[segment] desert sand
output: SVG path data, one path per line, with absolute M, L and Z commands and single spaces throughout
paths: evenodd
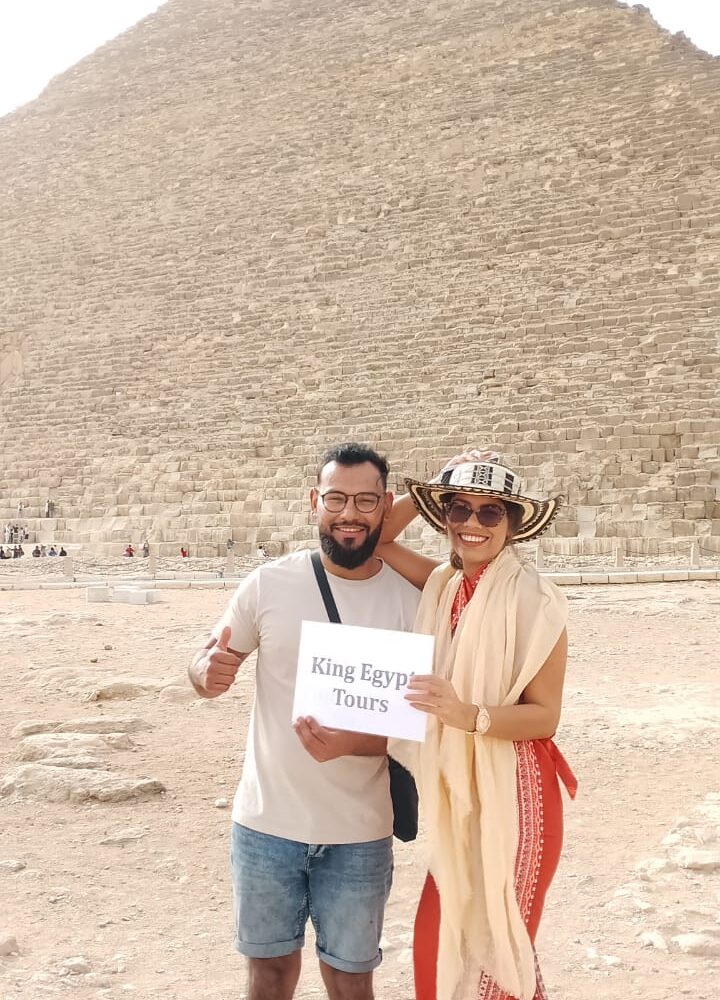
M 245 996 L 243 960 L 233 952 L 226 847 L 232 796 L 239 773 L 253 689 L 252 662 L 229 693 L 215 701 L 196 700 L 185 679 L 186 664 L 225 604 L 231 591 L 194 589 L 166 590 L 156 605 L 90 604 L 80 589 L 0 591 L 0 999 L 23 1000 L 67 996 L 166 998 L 170 1000 L 229 1000 Z M 550 1000 L 716 998 L 720 973 L 720 778 L 717 628 L 720 594 L 717 581 L 566 588 L 571 607 L 570 654 L 564 713 L 557 741 L 580 780 L 578 799 L 566 803 L 565 854 L 548 899 L 537 948 Z M 409 1000 L 413 997 L 410 955 L 413 911 L 424 873 L 422 840 L 397 847 L 395 884 L 386 916 L 385 959 L 376 977 L 378 1000 Z M 323 997 L 310 932 L 298 998 Z

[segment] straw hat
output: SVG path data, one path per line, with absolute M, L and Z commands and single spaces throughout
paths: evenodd
M 521 511 L 520 524 L 512 539 L 517 542 L 531 540 L 544 532 L 556 516 L 564 499 L 562 495 L 539 500 L 525 496 L 521 493 L 521 480 L 515 472 L 498 462 L 484 461 L 462 463 L 443 471 L 436 482 L 426 483 L 411 479 L 405 479 L 405 484 L 419 513 L 439 532 L 447 533 L 442 500 L 452 493 L 467 493 L 501 498 L 505 503 L 511 503 Z

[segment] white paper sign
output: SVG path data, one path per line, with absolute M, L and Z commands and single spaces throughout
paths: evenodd
M 432 673 L 434 638 L 427 635 L 323 622 L 302 621 L 293 712 L 293 719 L 303 716 L 313 716 L 322 726 L 423 742 L 425 736 L 426 714 L 412 707 L 404 698 L 409 678 L 414 674 Z

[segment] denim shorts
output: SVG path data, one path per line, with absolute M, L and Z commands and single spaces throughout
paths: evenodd
M 306 923 L 309 916 L 315 929 L 317 954 L 324 963 L 343 972 L 366 973 L 378 966 L 383 958 L 379 945 L 382 932 L 384 910 L 391 887 L 393 870 L 392 837 L 369 842 L 334 845 L 307 844 L 257 832 L 233 822 L 231 834 L 231 861 L 235 923 L 235 947 L 241 954 L 253 958 L 271 958 L 287 955 L 303 947 Z

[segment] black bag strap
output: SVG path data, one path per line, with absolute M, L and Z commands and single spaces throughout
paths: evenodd
M 328 617 L 330 622 L 341 624 L 341 620 L 339 614 L 329 583 L 325 569 L 322 563 L 320 551 L 315 549 L 311 554 L 311 560 L 317 583 L 321 593 Z

